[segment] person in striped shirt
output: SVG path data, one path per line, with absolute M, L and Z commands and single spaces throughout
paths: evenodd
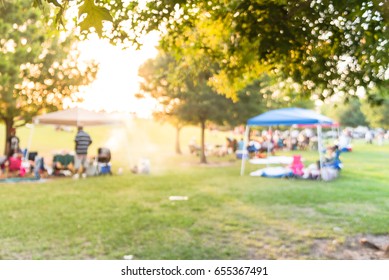
M 85 171 L 87 167 L 87 158 L 88 148 L 91 144 L 92 142 L 91 138 L 88 133 L 86 133 L 83 129 L 83 127 L 78 127 L 78 132 L 75 138 L 75 149 L 76 153 L 75 160 L 75 172 L 76 170 L 75 178 L 79 178 L 79 177 L 81 173 L 83 177 L 87 177 Z

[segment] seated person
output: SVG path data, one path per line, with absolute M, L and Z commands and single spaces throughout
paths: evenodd
M 336 156 L 337 156 L 336 152 L 338 151 L 338 146 L 336 145 L 332 146 L 331 146 L 327 148 L 325 157 L 324 162 L 327 163 L 333 162 Z
M 56 175 L 71 175 L 71 174 L 74 170 L 74 156 L 67 153 L 61 153 L 63 154 L 58 154 L 54 155 L 53 160 L 53 174 Z M 69 172 L 64 172 L 64 171 L 68 171 Z
M 201 147 L 197 144 L 195 139 L 193 138 L 192 138 L 189 144 L 189 146 L 190 154 L 194 154 L 198 155 L 201 149 Z
M 316 164 L 311 164 L 306 168 L 303 169 L 303 173 L 302 178 L 307 179 L 313 179 L 315 180 L 320 178 L 320 164 L 318 163 Z
M 254 140 L 250 140 L 247 147 L 247 150 L 252 157 L 253 155 L 254 154 L 255 154 L 260 151 L 261 145 L 258 141 Z
M 272 155 L 275 155 L 275 151 L 274 150 L 275 146 L 272 140 L 273 139 L 268 139 L 264 138 L 262 144 L 261 142 L 260 152 L 266 153 L 271 152 Z
M 343 133 L 339 138 L 338 142 L 339 150 L 344 151 L 349 151 L 350 146 L 351 144 L 351 140 L 348 136 Z
M 23 176 L 26 174 L 26 170 L 22 165 L 22 160 L 23 156 L 22 153 L 15 153 L 13 156 L 9 157 L 5 165 L 7 171 L 6 171 L 11 177 L 14 176 Z
M 340 153 L 341 153 L 337 145 L 335 145 L 328 148 L 327 149 L 327 153 L 324 160 L 323 165 L 325 167 L 332 167 L 336 169 L 340 169 L 342 168 L 342 164 L 340 160 Z
M 284 140 L 280 137 L 277 141 L 277 146 L 279 149 L 283 149 L 284 147 Z

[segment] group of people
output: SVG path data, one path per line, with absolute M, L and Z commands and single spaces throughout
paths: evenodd
M 222 156 L 226 156 L 226 155 L 235 153 L 239 148 L 239 143 L 236 138 L 226 137 L 225 140 L 226 140 L 225 144 L 212 145 L 208 145 L 208 143 L 205 147 L 205 154 L 207 155 Z M 201 151 L 201 146 L 197 144 L 196 139 L 192 138 L 188 145 L 189 147 L 189 153 L 199 155 Z
M 274 155 L 275 150 L 282 150 L 286 149 L 291 150 L 301 150 L 314 149 L 317 142 L 316 136 L 314 134 L 311 129 L 306 129 L 301 132 L 295 130 L 283 132 L 276 130 L 273 132 L 265 131 L 261 133 L 255 131 L 250 135 L 250 139 L 247 146 L 247 149 L 251 157 L 258 157 L 265 156 L 269 152 Z
M 92 139 L 88 133 L 84 131 L 83 127 L 79 126 L 77 133 L 74 139 L 75 146 L 74 151 L 75 151 L 74 156 L 66 153 L 61 155 L 56 155 L 53 161 L 55 173 L 56 174 L 68 176 L 73 175 L 73 178 L 77 179 L 81 177 L 88 177 L 86 172 L 88 168 L 90 163 L 88 157 L 88 148 L 92 143 Z
M 384 142 L 385 138 L 385 132 L 384 130 L 380 130 L 376 131 L 368 130 L 365 134 L 365 142 L 369 144 L 373 144 L 373 142 L 376 142 L 377 145 L 382 146 Z
M 268 166 L 252 172 L 249 174 L 252 176 L 258 176 L 278 178 L 288 178 L 290 177 L 306 179 L 322 179 L 326 181 L 332 180 L 336 178 L 343 167 L 340 157 L 340 152 L 338 145 L 335 145 L 326 147 L 326 153 L 324 157 L 316 162 L 305 166 L 301 155 L 294 155 L 291 157 L 273 157 L 272 160 L 264 161 L 261 159 L 254 159 L 251 163 L 262 164 L 277 164 L 282 166 Z
M 231 154 L 241 155 L 246 149 L 251 157 L 265 157 L 268 152 L 274 154 L 276 150 L 282 150 L 286 149 L 291 150 L 300 150 L 317 149 L 317 138 L 311 129 L 305 129 L 302 131 L 295 130 L 289 131 L 284 131 L 276 130 L 272 132 L 266 131 L 261 132 L 253 130 L 245 147 L 244 139 L 242 137 L 239 141 L 235 138 L 231 137 L 226 137 L 226 141 L 224 145 L 217 145 L 213 147 L 207 146 L 205 148 L 206 154 L 210 154 L 220 156 Z M 189 149 L 191 154 L 199 154 L 200 148 L 193 138 L 189 144 Z
M 12 128 L 10 131 L 10 135 L 7 140 L 6 145 L 6 151 L 4 156 L 0 157 L 0 177 L 9 177 L 24 176 L 33 170 L 36 176 L 38 168 L 41 172 L 45 170 L 43 158 L 39 158 L 39 166 L 37 166 L 37 161 L 35 157 L 28 156 L 28 152 L 23 152 L 20 147 L 20 139 L 16 135 L 16 129 Z M 74 139 L 75 145 L 74 170 L 74 177 L 78 178 L 81 176 L 86 177 L 86 169 L 88 165 L 88 147 L 92 144 L 92 140 L 89 134 L 83 130 L 83 127 L 78 127 L 78 131 Z M 34 156 L 38 155 L 35 152 Z

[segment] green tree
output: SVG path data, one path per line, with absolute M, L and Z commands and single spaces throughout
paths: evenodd
M 153 113 L 154 118 L 162 122 L 168 122 L 176 128 L 175 147 L 176 154 L 182 154 L 180 142 L 180 133 L 185 124 L 185 123 L 178 118 L 173 114 L 172 109 L 175 105 L 175 101 L 174 97 L 168 94 L 170 85 L 168 81 L 169 68 L 174 61 L 172 57 L 160 54 L 157 58 L 148 60 L 139 68 L 138 73 L 143 79 L 143 81 L 140 85 L 140 93 L 136 94 L 138 98 L 144 98 L 147 94 L 157 100 L 159 104 L 159 109 Z
M 389 130 L 389 98 L 387 98 L 379 105 L 374 105 L 370 104 L 366 101 L 362 103 L 362 105 L 361 109 L 365 116 L 371 127 L 376 128 L 382 128 L 388 130 Z M 389 91 L 387 88 L 385 89 L 375 89 L 377 90 L 376 94 L 380 96 L 387 96 Z
M 360 99 L 353 99 L 348 102 L 338 102 L 335 104 L 331 103 L 322 106 L 322 112 L 326 115 L 339 122 L 343 126 L 357 127 L 358 126 L 367 126 L 368 122 L 364 113 L 362 112 L 361 107 L 362 105 Z
M 341 111 L 340 110 L 339 118 L 340 124 L 344 126 L 356 127 L 359 126 L 366 126 L 369 124 L 368 123 L 365 116 L 361 110 L 361 102 L 357 99 L 355 99 L 345 104 L 345 108 Z
M 370 104 L 365 104 L 362 106 L 362 110 L 366 116 L 367 120 L 368 120 L 371 127 L 376 128 L 382 128 L 388 130 L 389 130 L 389 99 L 386 99 L 382 104 L 374 106 L 368 105 Z
M 83 31 L 90 31 L 93 26 L 99 34 L 108 38 L 114 43 L 137 42 L 141 35 L 154 30 L 161 30 L 164 35 L 165 44 L 174 47 L 176 42 L 189 39 L 195 49 L 201 49 L 214 57 L 220 64 L 220 69 L 212 75 L 213 87 L 219 92 L 235 98 L 236 93 L 265 71 L 273 71 L 299 83 L 306 95 L 314 94 L 323 100 L 342 90 L 349 97 L 353 96 L 358 87 L 364 87 L 369 95 L 374 95 L 370 89 L 374 86 L 388 86 L 387 74 L 389 62 L 388 26 L 389 6 L 386 0 L 350 0 L 346 1 L 326 0 L 298 0 L 294 1 L 274 0 L 184 0 L 138 1 L 64 0 L 59 3 L 55 0 L 30 0 L 39 5 L 43 2 L 52 3 L 57 6 L 59 19 L 63 18 L 64 12 L 76 4 L 81 8 L 76 20 Z M 190 30 L 201 25 L 206 34 L 215 36 L 198 36 L 198 40 L 192 40 Z M 377 101 L 377 98 L 369 98 L 370 102 Z
M 201 150 L 200 159 L 201 163 L 206 163 L 205 148 L 205 130 L 207 122 L 221 123 L 228 118 L 223 109 L 229 104 L 233 102 L 224 96 L 218 95 L 207 84 L 209 72 L 205 71 L 206 66 L 198 58 L 197 65 L 189 64 L 185 61 L 177 61 L 170 55 L 161 52 L 159 56 L 155 59 L 147 61 L 139 70 L 140 76 L 144 78 L 141 88 L 144 94 L 149 94 L 158 100 L 162 108 L 157 114 L 169 117 L 170 120 L 174 119 L 178 123 L 200 124 L 201 130 Z
M 0 32 L 3 36 L 0 40 L 0 120 L 5 123 L 6 139 L 9 137 L 11 128 L 23 125 L 27 122 L 31 121 L 32 117 L 42 112 L 52 111 L 62 107 L 64 100 L 75 101 L 79 98 L 73 94 L 82 86 L 89 84 L 95 78 L 97 67 L 94 63 L 87 63 L 79 68 L 78 55 L 76 49 L 74 36 L 64 36 L 55 31 L 42 17 L 40 10 L 32 8 L 29 0 L 23 1 L 4 1 L 0 10 Z

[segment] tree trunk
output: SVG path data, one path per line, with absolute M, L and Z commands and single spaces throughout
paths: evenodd
M 177 154 L 181 155 L 182 153 L 180 145 L 180 132 L 182 127 L 179 125 L 177 125 L 176 128 L 176 139 L 175 148 L 176 154 Z
M 8 139 L 11 135 L 11 130 L 13 127 L 14 123 L 13 118 L 8 119 L 6 118 L 4 119 L 5 127 L 5 142 L 4 151 L 4 155 L 8 155 L 10 146 L 9 148 L 8 144 L 7 146 L 7 141 Z
M 200 163 L 207 163 L 206 157 L 205 154 L 205 121 L 201 121 L 201 150 L 200 159 Z

